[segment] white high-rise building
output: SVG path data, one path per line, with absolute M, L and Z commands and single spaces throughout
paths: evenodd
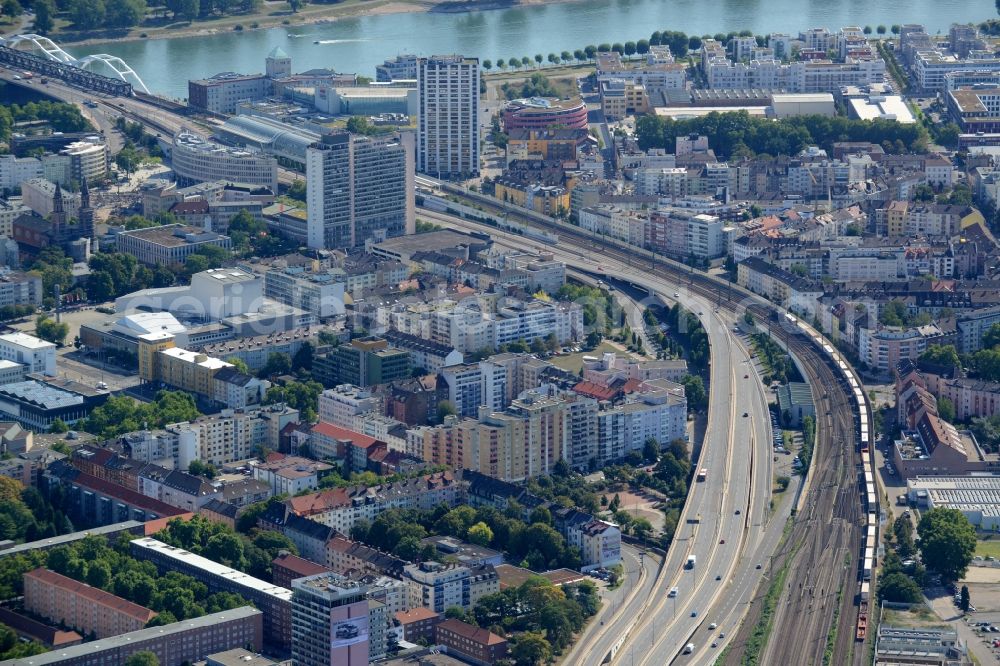
M 479 59 L 454 55 L 420 58 L 418 65 L 418 92 L 419 104 L 417 150 L 417 170 L 435 177 L 451 177 L 477 174 L 479 170 Z
M 414 182 L 414 151 L 412 134 L 407 132 L 389 137 L 364 137 L 341 132 L 323 136 L 321 141 L 308 147 L 306 157 L 307 199 L 307 243 L 310 248 L 319 249 L 349 248 L 364 245 L 369 239 L 376 242 L 415 231 Z

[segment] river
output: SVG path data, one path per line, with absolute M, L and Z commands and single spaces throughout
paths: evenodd
M 186 99 L 188 80 L 226 71 L 249 73 L 263 71 L 265 54 L 279 45 L 292 57 L 294 72 L 323 67 L 374 77 L 374 66 L 400 53 L 432 54 L 455 53 L 496 60 L 582 48 L 589 44 L 645 39 L 655 30 L 677 30 L 698 35 L 749 29 L 760 35 L 775 32 L 795 33 L 816 26 L 835 31 L 844 26 L 921 23 L 931 32 L 946 32 L 951 22 L 979 22 L 996 16 L 995 3 L 985 0 L 581 0 L 574 2 L 465 13 L 399 13 L 340 19 L 332 23 L 179 38 L 131 41 L 67 48 L 76 56 L 105 52 L 122 58 L 136 70 L 152 92 Z

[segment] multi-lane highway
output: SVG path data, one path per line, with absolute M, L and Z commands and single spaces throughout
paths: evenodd
M 669 664 L 691 642 L 700 655 L 722 650 L 746 609 L 746 604 L 765 570 L 762 565 L 779 540 L 784 521 L 768 515 L 772 479 L 770 425 L 763 386 L 753 367 L 747 348 L 734 330 L 735 320 L 708 294 L 692 291 L 683 279 L 667 280 L 649 271 L 648 267 L 621 260 L 597 248 L 561 242 L 545 248 L 570 265 L 604 273 L 642 288 L 666 301 L 678 301 L 699 317 L 708 334 L 712 352 L 709 388 L 710 415 L 701 454 L 695 465 L 708 471 L 706 481 L 691 488 L 673 544 L 651 594 L 646 597 L 637 612 L 594 631 L 573 663 L 599 665 L 614 647 L 613 664 Z M 420 216 L 453 227 L 482 231 L 475 223 L 424 209 Z M 498 242 L 524 248 L 524 237 L 491 229 Z M 694 567 L 687 567 L 688 557 L 695 556 Z M 707 628 L 712 622 L 719 625 L 710 632 Z M 667 592 L 676 586 L 675 597 Z

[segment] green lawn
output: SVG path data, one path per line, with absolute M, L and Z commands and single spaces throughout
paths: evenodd
M 977 544 L 975 554 L 982 557 L 991 556 L 1000 560 L 1000 538 L 995 539 L 983 540 L 977 540 Z
M 579 373 L 583 366 L 583 356 L 595 356 L 599 357 L 605 352 L 613 352 L 633 358 L 633 355 L 621 350 L 607 342 L 602 342 L 598 347 L 591 351 L 581 352 L 564 356 L 554 356 L 549 359 L 553 364 L 562 369 L 575 373 Z

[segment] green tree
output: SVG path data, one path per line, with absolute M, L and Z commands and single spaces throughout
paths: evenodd
M 685 394 L 687 398 L 689 409 L 696 411 L 704 409 L 707 405 L 707 393 L 702 378 L 697 375 L 687 375 L 682 378 L 681 383 L 685 389 Z
M 33 23 L 33 29 L 37 34 L 45 35 L 49 33 L 54 27 L 53 15 L 55 14 L 55 8 L 51 0 L 35 0 L 34 4 L 35 16 Z
M 533 666 L 548 661 L 552 654 L 551 646 L 542 633 L 538 632 L 526 632 L 518 636 L 511 652 L 517 666 Z
M 893 571 L 882 576 L 879 583 L 878 592 L 879 598 L 884 601 L 907 603 L 919 603 L 922 599 L 922 591 L 915 581 L 901 571 Z
M 1000 324 L 993 324 L 984 334 L 982 340 L 982 347 L 984 348 L 991 349 L 1000 345 Z
M 960 592 L 960 607 L 963 613 L 967 613 L 969 609 L 970 605 L 970 595 L 969 590 L 967 585 L 962 585 Z
M 231 364 L 239 372 L 246 375 L 253 375 L 246 363 L 241 357 L 232 356 L 225 359 L 225 361 Z
M 60 346 L 64 344 L 70 328 L 66 322 L 57 322 L 44 314 L 37 317 L 35 331 L 36 336 L 42 339 L 56 344 Z
M 67 424 L 57 417 L 58 418 L 53 419 L 52 423 L 49 429 L 49 432 L 55 434 L 60 434 L 68 432 L 69 428 Z
M 954 422 L 956 418 L 956 413 L 955 406 L 952 400 L 946 397 L 942 397 L 937 399 L 937 407 L 940 418 L 950 423 Z
M 23 8 L 18 0 L 4 0 L 0 5 L 0 15 L 2 15 L 14 18 L 21 16 L 23 12 Z
M 292 359 L 287 353 L 281 352 L 271 352 L 268 356 L 265 366 L 259 371 L 258 376 L 264 378 L 276 375 L 281 375 L 289 373 L 292 368 Z
M 117 28 L 130 28 L 142 22 L 145 16 L 147 9 L 146 0 L 105 0 L 105 12 L 107 25 Z
M 913 537 L 913 526 L 909 519 L 901 518 L 894 521 L 893 526 L 893 531 L 896 542 L 896 550 L 901 558 L 910 558 L 916 552 L 916 548 Z
M 943 345 L 931 344 L 919 357 L 919 361 L 950 368 L 961 366 L 959 355 L 954 345 Z
M 153 652 L 147 651 L 139 651 L 129 656 L 124 662 L 124 666 L 159 666 L 160 663 L 157 657 Z
M 484 522 L 481 521 L 469 527 L 467 535 L 467 540 L 472 543 L 482 546 L 487 546 L 493 541 L 493 533 L 489 526 Z
M 939 573 L 948 580 L 956 580 L 963 576 L 975 552 L 976 540 L 974 528 L 960 510 L 941 507 L 936 507 L 922 514 L 917 530 L 920 539 L 919 546 L 924 564 L 929 568 Z

